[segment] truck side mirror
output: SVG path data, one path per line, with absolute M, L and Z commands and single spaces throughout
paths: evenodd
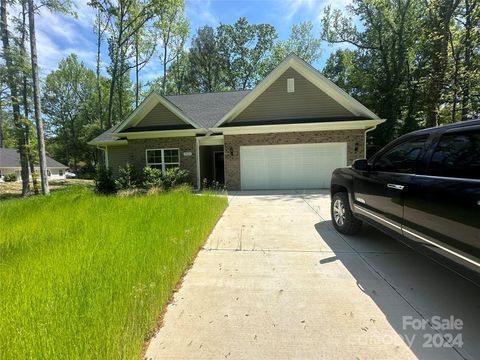
M 359 171 L 367 171 L 369 170 L 369 166 L 367 160 L 365 159 L 358 159 L 353 161 L 352 166 L 353 169 Z

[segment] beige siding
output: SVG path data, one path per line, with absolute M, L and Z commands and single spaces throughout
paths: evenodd
M 265 91 L 251 104 L 232 121 L 232 123 L 250 122 L 256 120 L 309 119 L 325 119 L 340 118 L 345 119 L 354 117 L 354 115 L 293 69 L 289 68 Z M 287 78 L 295 78 L 294 85 L 295 91 L 291 93 L 287 92 Z
M 153 109 L 135 126 L 138 127 L 158 126 L 175 125 L 185 125 L 185 122 L 179 118 L 169 110 L 165 106 L 161 104 L 157 104 L 154 109 Z
M 124 146 L 114 146 L 108 147 L 108 165 L 111 170 L 114 177 L 118 176 L 119 167 L 124 167 L 129 161 L 129 151 L 128 144 Z

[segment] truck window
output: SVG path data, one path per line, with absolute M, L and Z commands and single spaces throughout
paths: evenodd
M 480 179 L 480 130 L 449 133 L 442 135 L 434 151 L 427 171 L 428 175 L 457 178 Z
M 417 161 L 422 152 L 428 136 L 420 136 L 406 141 L 392 148 L 383 154 L 373 163 L 373 171 L 393 172 L 400 173 L 408 173 L 410 174 L 415 173 Z

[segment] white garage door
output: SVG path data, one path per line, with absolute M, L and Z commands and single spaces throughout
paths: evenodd
M 347 143 L 322 143 L 317 144 L 272 145 L 254 146 L 240 146 L 241 178 L 242 189 L 296 189 L 329 188 L 332 171 L 336 168 L 346 166 L 347 152 Z

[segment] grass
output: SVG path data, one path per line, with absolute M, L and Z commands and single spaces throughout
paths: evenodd
M 97 196 L 89 189 L 76 187 L 58 191 L 49 197 L 35 197 L 0 202 L 0 358 L 11 359 L 43 358 L 48 359 L 138 359 L 144 342 L 154 328 L 164 306 L 168 301 L 177 283 L 228 204 L 224 197 L 195 195 L 184 192 L 173 192 L 161 195 L 126 197 L 113 197 Z
M 10 199 L 17 198 L 21 198 L 22 187 L 22 183 L 17 181 L 15 182 L 0 182 L 0 201 Z M 50 180 L 49 183 L 50 190 L 52 193 L 58 190 L 61 190 L 67 187 L 78 186 L 89 186 L 93 187 L 93 180 L 75 179 L 66 179 L 64 180 Z M 33 185 L 34 184 L 30 183 L 31 189 L 33 193 Z

